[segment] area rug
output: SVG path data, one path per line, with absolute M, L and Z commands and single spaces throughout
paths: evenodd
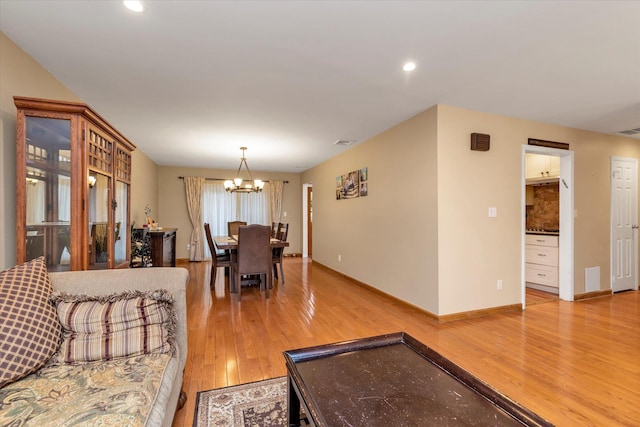
M 288 426 L 287 399 L 287 377 L 279 377 L 273 379 L 206 391 L 197 392 L 196 406 L 193 427 L 241 427 Z M 303 419 L 302 425 L 306 425 Z

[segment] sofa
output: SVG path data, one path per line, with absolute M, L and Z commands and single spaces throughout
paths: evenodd
M 0 274 L 0 425 L 39 425 L 74 426 L 110 425 L 125 426 L 171 426 L 176 410 L 184 404 L 185 394 L 181 391 L 187 352 L 186 289 L 188 274 L 184 268 L 153 268 L 42 273 L 44 258 L 24 264 L 32 270 L 36 267 L 41 269 L 25 275 L 21 265 Z M 36 276 L 46 282 L 40 293 L 49 298 L 49 306 L 27 313 L 28 308 L 15 309 L 18 303 L 38 292 L 24 293 Z M 27 332 L 16 332 L 17 327 L 13 317 L 25 320 Z M 41 314 L 51 308 L 57 320 L 42 321 Z M 52 349 L 43 356 L 34 356 L 34 349 L 39 351 L 48 346 Z M 124 322 L 114 321 L 121 315 Z M 96 315 L 100 324 L 95 326 Z

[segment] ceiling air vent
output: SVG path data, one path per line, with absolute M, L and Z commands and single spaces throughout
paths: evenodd
M 619 133 L 627 135 L 633 135 L 640 134 L 640 128 L 634 128 L 636 129 L 631 129 L 617 132 Z
M 342 146 L 348 146 L 352 145 L 355 141 L 356 140 L 352 140 L 340 139 L 333 143 L 333 145 Z

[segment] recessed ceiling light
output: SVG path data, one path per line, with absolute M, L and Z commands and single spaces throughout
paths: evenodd
M 412 71 L 416 68 L 416 64 L 412 62 L 408 62 L 404 64 L 403 69 L 405 71 Z
M 144 10 L 143 6 L 141 2 L 136 0 L 125 0 L 123 2 L 125 6 L 126 7 L 130 10 L 136 12 L 141 12 Z

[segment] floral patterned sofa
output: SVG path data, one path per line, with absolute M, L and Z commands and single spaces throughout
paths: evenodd
M 47 273 L 43 258 L 0 272 L 0 425 L 5 426 L 171 426 L 175 412 L 184 402 L 182 383 L 187 351 L 186 295 L 187 271 L 181 268 L 155 268 Z

